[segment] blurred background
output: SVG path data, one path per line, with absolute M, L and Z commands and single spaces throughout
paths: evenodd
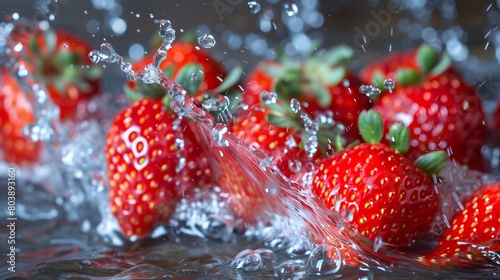
M 194 31 L 197 35 L 212 34 L 217 42 L 215 46 L 209 50 L 229 68 L 239 63 L 247 72 L 261 59 L 275 57 L 278 45 L 291 56 L 299 56 L 311 49 L 314 43 L 319 42 L 321 47 L 326 48 L 339 44 L 345 44 L 353 48 L 358 55 L 358 61 L 351 66 L 357 70 L 363 65 L 396 50 L 407 49 L 425 42 L 449 52 L 468 80 L 477 86 L 486 101 L 497 98 L 500 84 L 498 77 L 500 56 L 500 1 L 463 1 L 411 0 L 407 1 L 391 0 L 323 0 L 282 1 L 276 0 L 170 0 L 166 1 L 144 0 L 140 1 L 110 0 L 22 0 L 14 1 L 0 0 L 0 14 L 4 19 L 16 15 L 35 21 L 46 21 L 51 25 L 67 29 L 87 38 L 97 48 L 103 42 L 110 42 L 118 53 L 133 60 L 139 58 L 151 50 L 151 40 L 155 36 L 159 19 L 170 19 L 180 38 L 183 32 Z M 124 77 L 111 69 L 106 71 L 110 78 L 106 86 L 108 90 L 121 90 L 121 85 L 115 81 Z M 485 108 L 489 112 L 493 109 L 489 102 Z

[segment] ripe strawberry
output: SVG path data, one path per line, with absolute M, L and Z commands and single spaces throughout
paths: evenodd
M 118 114 L 113 121 L 106 138 L 106 157 L 108 168 L 107 172 L 110 183 L 110 197 L 111 209 L 124 233 L 128 237 L 135 236 L 142 237 L 148 234 L 156 224 L 168 221 L 175 208 L 176 201 L 180 192 L 185 191 L 186 184 L 197 183 L 198 169 L 189 167 L 192 163 L 190 158 L 186 159 L 188 154 L 197 154 L 194 139 L 185 136 L 191 133 L 188 124 L 169 109 L 165 107 L 161 99 L 144 98 L 133 103 Z M 203 157 L 200 161 L 207 161 Z
M 419 65 L 426 65 L 418 70 L 412 69 L 405 69 L 397 71 L 396 86 L 391 92 L 384 93 L 375 103 L 373 108 L 382 115 L 386 129 L 395 123 L 402 123 L 409 128 L 412 140 L 407 156 L 413 160 L 430 151 L 441 150 L 447 151 L 453 160 L 477 170 L 484 170 L 481 148 L 485 143 L 487 130 L 485 123 L 485 115 L 480 98 L 476 90 L 469 85 L 459 76 L 447 70 L 451 61 L 445 54 L 440 61 L 436 52 L 430 47 L 425 45 L 418 50 Z
M 422 71 L 426 73 L 431 70 L 440 59 L 439 54 L 433 51 L 431 47 L 427 45 L 422 45 L 420 48 L 403 51 L 398 51 L 392 52 L 387 56 L 372 63 L 364 67 L 360 72 L 360 79 L 363 84 L 372 85 L 384 89 L 384 80 L 391 80 L 396 81 L 400 80 L 403 72 L 414 71 L 418 72 Z M 446 65 L 447 61 L 443 61 L 444 72 L 451 74 L 457 74 L 456 70 L 450 65 Z M 431 56 L 427 58 L 423 58 L 426 56 Z
M 212 55 L 201 49 L 197 49 L 195 44 L 185 41 L 176 41 L 168 51 L 167 58 L 159 65 L 164 74 L 181 84 L 190 95 L 197 97 L 206 92 L 217 88 L 221 83 L 223 78 L 226 77 L 227 73 L 222 64 L 214 59 Z M 125 88 L 126 92 L 140 92 L 149 96 L 161 96 L 165 95 L 165 91 L 158 84 L 146 84 L 140 81 L 128 81 Z M 134 71 L 141 70 L 153 61 L 153 53 L 134 63 L 132 68 Z
M 87 66 L 91 64 L 88 55 L 92 47 L 81 38 L 71 33 L 58 29 L 39 30 L 25 29 L 18 27 L 7 40 L 9 44 L 18 48 L 22 46 L 23 54 L 16 62 L 24 67 L 39 82 L 44 84 L 52 101 L 59 107 L 61 120 L 71 119 L 75 114 L 79 105 L 99 91 L 100 71 L 96 66 Z M 3 129 L 0 139 L 0 147 L 7 162 L 22 165 L 27 165 L 35 163 L 39 156 L 42 144 L 33 142 L 24 137 L 22 131 L 25 126 L 34 122 L 35 118 L 32 105 L 15 78 L 11 76 L 7 68 L 1 67 L 0 72 L 0 125 Z
M 410 245 L 417 240 L 430 229 L 434 217 L 439 209 L 440 200 L 439 195 L 435 192 L 433 184 L 422 168 L 429 173 L 438 173 L 447 160 L 443 152 L 437 152 L 421 158 L 416 162 L 421 166 L 416 165 L 401 154 L 407 150 L 409 143 L 408 130 L 400 125 L 393 126 L 389 132 L 393 140 L 391 147 L 378 143 L 382 137 L 382 121 L 375 111 L 360 114 L 359 128 L 366 142 L 336 153 L 320 162 L 317 174 L 313 179 L 312 192 L 319 197 L 326 207 L 341 216 L 346 218 L 347 222 L 356 226 L 359 233 L 372 241 L 388 243 L 397 248 Z
M 0 135 L 0 147 L 3 154 L 3 158 L 6 162 L 24 165 L 36 162 L 38 158 L 41 148 L 41 142 L 34 142 L 30 140 L 23 135 L 23 128 L 27 125 L 35 122 L 32 106 L 15 79 L 10 74 L 6 73 L 7 69 L 0 69 L 0 127 L 2 127 Z
M 492 264 L 492 259 L 500 250 L 500 183 L 496 182 L 481 186 L 464 204 L 463 210 L 456 215 L 451 222 L 450 227 L 443 233 L 442 238 L 435 250 L 420 259 L 429 264 L 439 265 L 443 267 L 466 266 L 475 266 Z
M 332 113 L 335 121 L 345 126 L 346 131 L 345 136 L 350 139 L 358 139 L 359 137 L 356 123 L 357 117 L 362 110 L 367 109 L 371 106 L 370 98 L 359 92 L 360 82 L 342 63 L 352 58 L 353 54 L 351 50 L 344 47 L 338 47 L 314 55 L 301 62 L 287 61 L 283 62 L 273 61 L 261 61 L 244 81 L 244 92 L 242 96 L 242 101 L 251 108 L 262 104 L 260 98 L 262 91 L 275 92 L 285 103 L 289 103 L 294 98 L 298 100 L 305 112 L 314 118 L 321 113 Z
M 228 74 L 222 64 L 213 58 L 211 54 L 199 48 L 193 43 L 189 41 L 176 41 L 168 51 L 168 55 L 166 59 L 162 61 L 159 68 L 164 74 L 181 85 L 196 101 L 202 103 L 204 107 L 220 121 L 227 122 L 231 119 L 236 107 L 236 97 L 241 93 L 236 85 L 241 74 L 241 67 L 235 67 Z M 133 100 L 146 96 L 158 98 L 166 95 L 166 91 L 157 84 L 147 84 L 140 80 L 135 80 L 127 82 L 124 88 L 125 93 Z M 151 54 L 134 63 L 132 67 L 134 71 L 142 70 L 153 61 L 153 54 Z M 229 100 L 230 106 L 226 106 L 227 100 Z

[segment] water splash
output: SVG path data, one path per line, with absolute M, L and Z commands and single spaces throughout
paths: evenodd
M 165 88 L 172 98 L 171 107 L 179 115 L 193 120 L 201 139 L 200 148 L 211 152 L 212 164 L 222 171 L 215 176 L 224 176 L 236 184 L 240 197 L 228 197 L 227 205 L 237 205 L 242 209 L 255 209 L 255 219 L 260 222 L 253 226 L 247 223 L 246 228 L 247 235 L 253 233 L 264 238 L 268 223 L 272 224 L 275 232 L 269 244 L 282 244 L 283 239 L 305 236 L 317 245 L 311 252 L 305 268 L 307 273 L 317 275 L 330 275 L 339 271 L 342 266 L 342 249 L 352 245 L 351 241 L 354 236 L 363 246 L 353 246 L 366 265 L 389 271 L 397 268 L 397 262 L 393 262 L 394 258 L 409 262 L 413 260 L 401 254 L 388 251 L 382 247 L 373 252 L 374 243 L 363 239 L 345 220 L 349 218 L 326 210 L 311 194 L 307 189 L 283 176 L 272 164 L 268 157 L 250 146 L 228 132 L 224 124 L 216 123 L 212 116 L 203 108 L 195 104 L 182 87 L 161 73 L 157 66 L 166 56 L 171 41 L 168 36 L 163 36 L 163 44 L 155 55 L 154 63 L 135 73 L 128 69 L 123 70 L 129 78 L 156 83 Z M 232 263 L 235 268 L 247 271 L 260 271 L 264 268 L 263 256 L 256 251 L 246 250 L 235 256 Z M 227 228 L 233 228 L 225 222 L 208 219 L 208 231 L 203 232 L 197 227 L 200 236 L 218 236 L 223 236 Z M 317 123 L 313 121 L 305 114 L 301 114 L 301 118 L 307 131 L 311 134 L 309 146 L 311 151 L 317 146 L 317 141 L 314 137 L 318 130 Z M 106 45 L 103 51 L 97 51 L 92 54 L 107 62 L 122 63 L 123 59 L 115 53 L 108 53 L 113 49 Z M 262 92 L 263 100 L 269 104 L 277 102 L 277 96 L 271 92 Z M 253 197 L 257 194 L 263 200 L 259 202 L 262 207 L 256 207 L 244 197 Z M 365 93 L 380 93 L 380 89 L 366 85 Z M 314 173 L 315 168 L 303 168 L 304 174 Z M 246 184 L 241 186 L 235 179 Z M 238 166 L 233 165 L 236 161 Z

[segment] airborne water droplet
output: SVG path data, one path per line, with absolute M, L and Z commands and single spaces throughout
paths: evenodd
M 314 156 L 318 149 L 318 147 L 319 145 L 317 136 L 313 135 L 314 136 L 310 136 L 308 140 L 306 142 L 304 149 L 306 152 L 308 157 L 311 158 Z
M 214 47 L 216 43 L 215 39 L 212 35 L 208 34 L 204 34 L 198 38 L 198 44 L 204 48 L 210 48 Z
M 392 91 L 394 88 L 395 84 L 393 80 L 391 79 L 385 79 L 383 83 L 384 87 L 386 87 L 389 91 L 390 92 L 392 93 Z
M 467 100 L 463 102 L 462 107 L 463 110 L 466 111 L 470 108 L 470 105 L 468 101 Z
M 88 54 L 90 60 L 94 63 L 99 63 L 101 59 L 98 51 L 96 50 L 94 50 L 90 52 L 89 55 Z
M 266 104 L 274 104 L 276 103 L 278 98 L 277 93 L 273 92 L 269 92 L 264 90 L 264 91 L 261 92 L 261 97 L 262 101 Z
M 298 8 L 296 4 L 294 3 L 285 3 L 283 6 L 283 10 L 287 16 L 293 16 L 298 13 Z
M 289 170 L 293 173 L 297 173 L 302 167 L 302 163 L 298 160 L 294 159 L 290 159 L 288 162 L 288 166 Z
M 191 76 L 191 80 L 195 81 L 198 80 L 203 73 L 203 71 L 202 70 L 198 70 L 198 71 L 192 73 Z
M 260 3 L 256 1 L 249 1 L 247 5 L 248 5 L 248 8 L 251 14 L 257 14 L 261 9 Z
M 296 98 L 292 98 L 290 102 L 290 106 L 291 108 L 294 113 L 298 113 L 301 109 L 301 107 L 300 103 Z

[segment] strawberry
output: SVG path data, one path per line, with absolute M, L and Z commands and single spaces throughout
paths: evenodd
M 384 84 L 384 80 L 390 80 L 397 81 L 402 70 L 407 71 L 414 71 L 418 72 L 422 70 L 425 72 L 431 69 L 423 70 L 434 66 L 432 65 L 440 60 L 439 56 L 436 52 L 431 53 L 432 57 L 431 58 L 423 59 L 421 49 L 411 49 L 404 51 L 398 51 L 392 52 L 387 56 L 372 63 L 364 67 L 360 72 L 359 78 L 363 84 L 373 85 L 382 89 L 387 89 Z M 443 70 L 450 74 L 455 74 L 456 72 L 455 68 L 450 65 L 446 65 L 447 67 Z M 420 47 L 423 48 L 430 48 L 426 44 Z
M 168 55 L 166 59 L 162 61 L 159 68 L 167 76 L 180 83 L 189 94 L 196 97 L 210 90 L 214 90 L 221 84 L 222 80 L 227 74 L 222 64 L 214 59 L 212 55 L 201 49 L 197 48 L 195 44 L 187 41 L 176 41 L 168 51 Z M 140 81 L 128 81 L 125 87 L 125 91 L 139 92 L 153 96 L 161 96 L 165 95 L 165 91 L 158 84 L 146 84 Z M 153 53 L 134 63 L 132 68 L 134 71 L 141 70 L 153 61 Z
M 357 231 L 363 236 L 374 242 L 381 242 L 396 248 L 410 245 L 421 238 L 430 228 L 434 217 L 440 208 L 440 198 L 434 189 L 434 185 L 424 170 L 429 174 L 437 174 L 447 160 L 444 152 L 435 152 L 422 157 L 414 164 L 402 154 L 407 150 L 409 145 L 409 131 L 399 124 L 392 126 L 389 133 L 393 139 L 390 147 L 384 144 L 378 143 L 382 137 L 382 121 L 379 114 L 374 111 L 361 113 L 359 120 L 359 127 L 365 143 L 344 149 L 321 161 L 318 166 L 318 173 L 313 177 L 312 191 L 324 203 L 325 207 L 345 218 L 348 223 L 357 227 Z
M 100 70 L 97 66 L 87 66 L 91 63 L 88 57 L 91 47 L 85 40 L 71 33 L 58 29 L 43 30 L 39 29 L 27 29 L 19 27 L 8 38 L 9 45 L 16 45 L 16 48 L 22 47 L 23 53 L 16 62 L 23 67 L 39 82 L 44 84 L 52 101 L 59 108 L 61 121 L 73 118 L 80 104 L 99 92 Z M 22 165 L 34 164 L 40 155 L 41 145 L 25 138 L 22 132 L 25 126 L 35 121 L 35 116 L 32 105 L 17 81 L 5 67 L 0 68 L 0 125 L 3 129 L 0 139 L 0 148 L 3 152 L 4 158 L 7 162 Z
M 185 190 L 187 184 L 198 183 L 199 169 L 191 167 L 193 158 L 186 158 L 190 154 L 197 154 L 195 139 L 185 136 L 191 133 L 189 125 L 164 105 L 162 99 L 145 98 L 136 101 L 119 113 L 114 119 L 108 132 L 106 140 L 106 158 L 108 168 L 107 172 L 110 183 L 110 202 L 112 211 L 125 235 L 129 237 L 133 236 L 142 237 L 148 234 L 157 224 L 168 221 L 173 213 L 179 194 Z M 207 162 L 200 155 L 200 161 Z
M 442 267 L 473 266 L 493 264 L 493 258 L 500 250 L 500 182 L 496 182 L 481 186 L 463 205 L 463 210 L 456 215 L 452 220 L 449 227 L 445 231 L 435 250 L 420 258 L 420 259 L 428 264 L 438 265 Z
M 211 54 L 199 48 L 193 43 L 189 41 L 175 41 L 168 51 L 168 55 L 166 59 L 162 61 L 159 67 L 163 74 L 171 78 L 178 83 L 193 97 L 215 116 L 225 122 L 229 121 L 233 108 L 227 108 L 220 103 L 226 103 L 226 96 L 229 100 L 232 107 L 236 104 L 235 99 L 239 94 L 236 84 L 241 74 L 241 67 L 236 67 L 228 73 L 222 64 L 215 59 Z M 125 93 L 133 100 L 146 96 L 153 97 L 162 97 L 166 95 L 166 91 L 162 87 L 157 84 L 147 84 L 140 80 L 127 81 L 124 87 Z M 134 71 L 142 70 L 153 61 L 154 53 L 146 56 L 132 65 Z
M 480 98 L 476 90 L 465 82 L 462 78 L 449 69 L 451 60 L 446 54 L 440 57 L 432 47 L 425 45 L 418 49 L 419 69 L 401 69 L 396 72 L 396 85 L 392 92 L 384 92 L 372 107 L 382 115 L 386 129 L 395 123 L 402 123 L 409 128 L 412 140 L 407 156 L 413 160 L 430 151 L 441 150 L 447 151 L 452 159 L 473 169 L 480 170 L 484 169 L 481 148 L 485 144 L 487 130 L 485 119 L 485 115 Z
M 291 61 L 261 61 L 246 79 L 244 83 L 244 92 L 241 100 L 250 108 L 262 105 L 260 97 L 263 91 L 274 92 L 287 104 L 293 99 L 297 99 L 305 112 L 314 119 L 318 114 L 332 114 L 335 121 L 345 126 L 346 132 L 345 136 L 350 139 L 359 139 L 356 123 L 357 117 L 362 110 L 367 109 L 371 106 L 370 99 L 365 95 L 359 92 L 360 83 L 357 77 L 351 73 L 342 63 L 351 59 L 353 55 L 352 50 L 341 46 L 314 55 L 301 62 Z

